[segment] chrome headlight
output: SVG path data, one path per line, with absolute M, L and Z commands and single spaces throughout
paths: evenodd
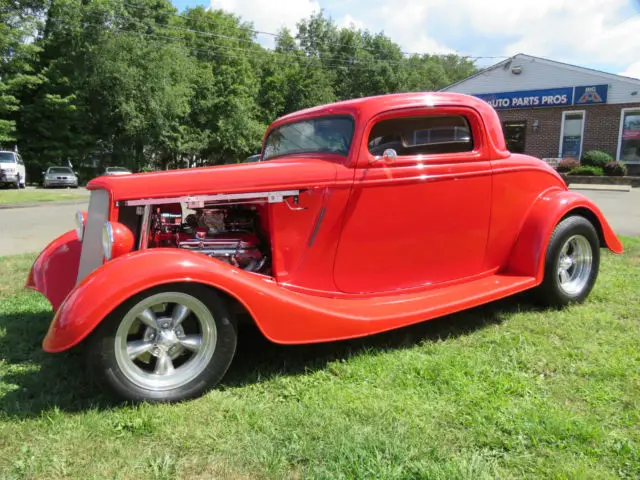
M 108 221 L 103 225 L 102 238 L 102 244 L 103 248 L 104 256 L 106 260 L 111 260 L 112 256 L 113 246 L 114 240 L 112 224 Z
M 83 213 L 84 212 L 77 211 L 75 217 L 75 228 L 77 235 L 78 240 L 82 243 L 85 224 L 85 217 Z

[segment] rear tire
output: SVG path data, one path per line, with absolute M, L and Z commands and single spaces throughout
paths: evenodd
M 570 304 L 583 302 L 589 295 L 595 284 L 598 275 L 600 262 L 600 246 L 597 231 L 591 222 L 582 216 L 574 215 L 566 218 L 557 225 L 552 234 L 546 251 L 544 277 L 542 283 L 536 290 L 536 296 L 539 302 L 547 306 L 560 308 Z
M 90 375 L 110 392 L 123 399 L 138 402 L 177 402 L 196 397 L 218 384 L 225 374 L 235 354 L 237 339 L 236 326 L 223 299 L 214 290 L 198 285 L 168 285 L 143 292 L 124 302 L 109 315 L 96 329 L 88 339 L 86 351 Z

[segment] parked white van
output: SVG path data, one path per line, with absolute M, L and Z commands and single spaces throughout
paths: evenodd
M 17 188 L 25 188 L 26 184 L 26 172 L 24 163 L 20 155 L 12 151 L 0 151 L 0 186 L 4 186 L 11 185 Z

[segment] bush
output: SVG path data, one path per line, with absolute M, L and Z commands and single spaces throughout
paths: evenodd
M 626 166 L 620 162 L 613 161 L 605 164 L 603 168 L 603 171 L 606 176 L 625 176 L 627 171 Z
M 567 158 L 563 159 L 559 162 L 557 167 L 557 171 L 561 173 L 565 173 L 570 171 L 580 166 L 580 164 L 576 159 L 572 158 Z
M 613 157 L 607 153 L 603 151 L 599 150 L 590 150 L 584 154 L 582 164 L 586 166 L 590 166 L 603 168 L 606 164 L 614 161 Z
M 601 167 L 591 166 L 580 166 L 575 168 L 568 172 L 568 175 L 596 176 L 603 176 L 603 170 Z

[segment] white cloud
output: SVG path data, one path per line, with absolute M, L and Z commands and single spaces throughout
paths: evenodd
M 338 2 L 328 0 L 212 0 L 211 7 L 224 9 L 240 15 L 243 19 L 253 21 L 257 29 L 273 31 L 284 25 L 294 29 L 297 21 L 324 7 L 328 16 L 342 18 L 337 23 L 341 26 L 353 25 L 375 32 L 382 31 L 406 51 L 432 53 L 450 53 L 454 51 L 445 39 L 452 38 L 451 32 L 455 32 L 457 37 L 469 36 L 468 44 L 456 52 L 467 55 L 510 55 L 525 53 L 594 68 L 605 65 L 621 70 L 637 72 L 640 47 L 640 15 L 634 15 L 628 0 L 507 0 L 478 1 L 472 0 L 357 0 Z M 479 40 L 485 45 L 497 45 L 494 51 L 477 51 L 475 47 Z M 501 44 L 496 42 L 505 38 L 511 39 Z
M 640 61 L 637 61 L 629 66 L 625 71 L 619 73 L 622 75 L 635 78 L 640 79 Z
M 307 18 L 312 14 L 320 10 L 320 4 L 314 0 L 272 0 L 268 1 L 254 0 L 211 0 L 210 9 L 222 9 L 240 16 L 243 21 L 252 21 L 255 29 L 266 32 L 277 33 L 282 27 L 286 27 L 295 32 L 297 22 L 303 18 Z M 258 38 L 262 40 L 263 36 Z
M 339 21 L 335 23 L 341 28 L 354 28 L 357 30 L 361 30 L 366 28 L 365 23 L 360 20 L 356 19 L 349 14 L 347 14 Z

